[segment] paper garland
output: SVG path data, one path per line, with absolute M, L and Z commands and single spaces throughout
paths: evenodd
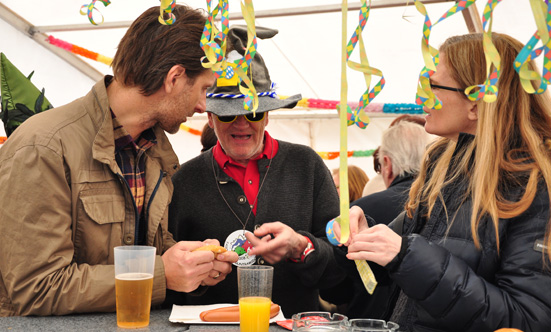
M 82 56 L 96 61 L 101 62 L 107 65 L 110 65 L 113 59 L 94 52 L 90 51 L 86 49 L 64 41 L 56 38 L 50 35 L 47 39 L 48 42 L 53 45 L 64 49 L 71 52 Z

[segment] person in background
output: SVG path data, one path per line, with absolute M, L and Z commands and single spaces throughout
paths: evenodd
M 350 237 L 346 244 L 348 260 L 365 260 L 383 267 L 391 281 L 397 286 L 396 303 L 388 306 L 388 299 L 379 304 L 388 307 L 391 320 L 399 324 L 402 331 L 492 331 L 502 328 L 514 328 L 527 332 L 547 332 L 551 324 L 551 292 L 543 291 L 551 288 L 550 190 L 551 184 L 551 101 L 548 93 L 532 94 L 526 92 L 513 63 L 524 45 L 508 35 L 492 32 L 491 39 L 501 59 L 496 102 L 472 101 L 463 93 L 467 87 L 483 83 L 487 76 L 482 33 L 450 37 L 440 46 L 439 62 L 430 80 L 433 92 L 443 104 L 441 109 L 423 109 L 427 112 L 425 130 L 441 137 L 429 148 L 418 176 L 411 188 L 403 223 L 377 224 L 355 205 L 350 211 Z M 527 69 L 537 71 L 532 60 Z
M 240 254 L 237 265 L 274 265 L 272 301 L 280 305 L 286 318 L 298 312 L 319 310 L 318 288 L 339 282 L 345 276 L 336 263 L 331 246 L 325 239 L 325 224 L 339 214 L 339 198 L 329 170 L 316 152 L 307 146 L 276 140 L 265 130 L 269 120 L 269 110 L 294 107 L 301 98 L 298 94 L 285 99 L 278 99 L 273 93 L 269 72 L 260 54 L 256 53 L 249 70 L 255 88 L 259 96 L 259 106 L 255 113 L 243 109 L 243 98 L 232 99 L 216 97 L 221 94 L 240 94 L 237 84 L 229 84 L 222 76 L 209 91 L 207 101 L 208 123 L 216 132 L 218 143 L 214 148 L 185 163 L 173 178 L 174 198 L 170 206 L 169 228 L 176 239 L 193 241 L 206 237 L 217 239 L 229 250 Z M 215 287 L 203 288 L 203 295 L 172 293 L 168 303 L 188 304 L 238 303 L 237 274 L 235 270 L 223 275 L 227 278 Z M 236 52 L 243 53 L 247 38 L 246 26 L 231 26 L 228 35 L 228 57 L 234 57 Z M 278 30 L 256 27 L 257 36 L 262 39 L 274 37 Z
M 362 192 L 362 196 L 367 196 L 373 193 L 385 190 L 387 187 L 384 182 L 380 173 L 381 171 L 381 165 L 379 161 L 379 151 L 380 147 L 377 147 L 374 152 L 372 157 L 373 157 L 374 170 L 377 174 L 365 185 Z M 407 121 L 411 122 L 416 123 L 424 127 L 425 123 L 425 119 L 423 117 L 416 115 L 404 114 L 397 117 L 393 120 L 389 126 L 390 127 L 402 121 Z
M 349 197 L 349 201 L 352 202 L 356 200 L 361 197 L 362 191 L 369 179 L 367 175 L 360 167 L 352 165 L 348 165 L 348 181 Z M 340 194 L 340 189 L 339 168 L 332 170 L 333 180 Z
M 202 146 L 201 152 L 203 152 L 207 151 L 211 148 L 217 144 L 217 138 L 215 133 L 213 129 L 209 126 L 207 121 L 205 124 L 201 133 L 201 137 L 200 139 Z
M 414 122 L 404 121 L 400 121 L 383 132 L 381 144 L 378 155 L 380 171 L 384 184 L 387 189 L 361 198 L 353 202 L 351 206 L 359 206 L 364 212 L 372 217 L 378 223 L 388 224 L 401 212 L 403 211 L 408 197 L 409 189 L 420 169 L 422 162 L 422 158 L 431 139 L 430 135 L 426 133 L 424 127 Z
M 220 269 L 228 274 L 238 257 L 232 252 L 215 258 L 212 252 L 190 252 L 204 244 L 203 240 L 176 243 L 168 230 L 168 208 L 173 188 L 170 178 L 180 165 L 164 131 L 174 134 L 188 117 L 206 110 L 206 89 L 213 84 L 215 77 L 211 70 L 202 68 L 201 58 L 205 55 L 199 45 L 206 17 L 203 12 L 178 4 L 173 11 L 177 19 L 173 25 L 159 24 L 159 6 L 148 9 L 134 21 L 120 42 L 112 64 L 114 76 L 108 76 L 96 83 L 89 94 L 66 105 L 37 114 L 25 121 L 10 137 L 0 150 L 0 256 L 0 316 L 61 315 L 82 312 L 115 311 L 114 247 L 126 245 L 149 245 L 157 248 L 153 286 L 152 305 L 162 304 L 167 288 L 188 293 L 203 285 L 213 285 L 224 279 L 212 279 Z M 217 243 L 214 239 L 204 243 Z

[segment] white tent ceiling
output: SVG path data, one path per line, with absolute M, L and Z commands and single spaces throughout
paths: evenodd
M 47 97 L 54 106 L 62 105 L 87 93 L 98 78 L 112 71 L 107 65 L 77 56 L 47 44 L 44 36 L 49 35 L 112 58 L 118 43 L 129 23 L 146 9 L 159 4 L 159 0 L 114 0 L 106 7 L 98 1 L 96 5 L 105 20 L 101 26 L 92 26 L 86 17 L 78 13 L 85 0 L 66 0 L 38 1 L 0 0 L 0 50 L 25 74 L 35 71 L 32 81 L 39 88 L 45 88 Z M 278 95 L 301 93 L 306 98 L 338 100 L 340 95 L 341 27 L 340 3 L 336 0 L 256 0 L 254 5 L 257 16 L 256 25 L 279 29 L 279 34 L 272 39 L 259 42 L 259 50 L 268 65 L 273 81 L 279 86 Z M 373 102 L 378 103 L 410 103 L 414 101 L 417 78 L 423 65 L 420 49 L 424 17 L 416 11 L 412 1 L 392 0 L 373 0 L 370 15 L 363 34 L 366 45 L 370 65 L 383 71 L 387 84 Z M 278 114 L 274 112 L 268 130 L 274 137 L 309 145 L 317 151 L 339 151 L 337 114 L 335 110 L 299 110 Z M 505 32 L 526 43 L 536 29 L 528 0 L 504 0 L 495 8 L 493 31 Z M 371 123 L 366 130 L 349 127 L 349 150 L 362 150 L 373 149 L 378 145 L 381 131 L 387 127 L 394 116 L 373 114 Z M 433 27 L 430 42 L 435 48 L 448 36 L 469 32 L 463 15 L 459 13 Z M 200 149 L 198 137 L 185 132 L 170 137 L 182 162 L 197 154 Z M 349 101 L 356 101 L 366 89 L 362 74 L 348 70 Z M 423 0 L 433 23 L 453 5 L 454 1 Z M 350 2 L 349 7 L 347 39 L 357 25 L 359 2 Z M 244 24 L 240 18 L 240 1 L 229 0 L 230 24 Z M 373 176 L 371 158 L 351 158 L 349 162 L 361 166 Z M 201 130 L 205 116 L 195 116 L 187 122 L 188 126 Z M 193 7 L 206 8 L 206 0 L 181 1 Z M 487 1 L 477 0 L 476 4 L 479 17 Z M 337 167 L 337 160 L 328 161 L 328 167 Z M 357 49 L 352 58 L 359 58 Z

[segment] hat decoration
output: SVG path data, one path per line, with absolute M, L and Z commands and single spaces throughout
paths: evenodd
M 251 60 L 245 79 L 238 75 L 239 81 L 230 75 L 218 76 L 215 85 L 207 90 L 207 111 L 220 116 L 243 115 L 253 112 L 264 112 L 282 108 L 293 108 L 301 98 L 300 94 L 283 99 L 279 99 L 275 91 L 275 84 L 271 81 L 268 69 L 260 53 L 255 51 L 255 56 Z M 248 56 L 245 52 L 250 29 L 246 25 L 234 25 L 228 30 L 227 43 L 228 54 L 226 60 L 228 64 L 236 64 L 235 72 L 240 74 L 239 63 Z M 256 27 L 255 31 L 258 38 L 263 39 L 271 38 L 277 34 L 278 30 L 262 27 Z M 257 100 L 256 110 L 244 107 L 248 100 L 253 100 L 252 93 Z M 228 66 L 225 72 L 229 72 L 232 67 Z M 248 90 L 247 87 L 254 87 Z
M 1 108 L 0 117 L 4 123 L 6 135 L 10 136 L 17 127 L 27 119 L 35 114 L 52 108 L 52 106 L 45 96 L 45 90 L 39 91 L 30 80 L 34 72 L 32 72 L 27 78 L 8 60 L 4 53 L 0 53 L 0 75 L 1 87 L 0 94 Z
M 254 113 L 258 108 L 258 98 L 254 84 L 247 75 L 250 66 L 256 54 L 257 48 L 254 8 L 251 0 L 245 0 L 245 4 L 241 6 L 243 15 L 246 22 L 247 42 L 244 54 L 236 60 L 228 61 L 225 57 L 227 35 L 230 31 L 228 17 L 228 5 L 227 0 L 220 0 L 221 6 L 217 5 L 213 10 L 209 0 L 207 6 L 209 13 L 209 18 L 206 23 L 201 41 L 201 45 L 206 55 L 207 62 L 203 62 L 204 68 L 211 68 L 215 74 L 217 78 L 222 77 L 233 82 L 237 80 L 230 80 L 237 74 L 239 81 L 239 91 L 244 95 L 243 108 Z M 221 8 L 222 16 L 222 32 L 218 31 L 213 23 L 214 17 L 219 13 L 219 8 Z

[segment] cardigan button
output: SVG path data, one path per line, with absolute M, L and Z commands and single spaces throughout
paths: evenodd
M 237 197 L 237 202 L 242 205 L 243 203 L 244 205 L 247 201 L 247 200 L 246 196 L 242 195 L 241 195 Z
M 126 234 L 124 238 L 124 242 L 126 245 L 130 245 L 134 243 L 134 236 L 130 234 Z

